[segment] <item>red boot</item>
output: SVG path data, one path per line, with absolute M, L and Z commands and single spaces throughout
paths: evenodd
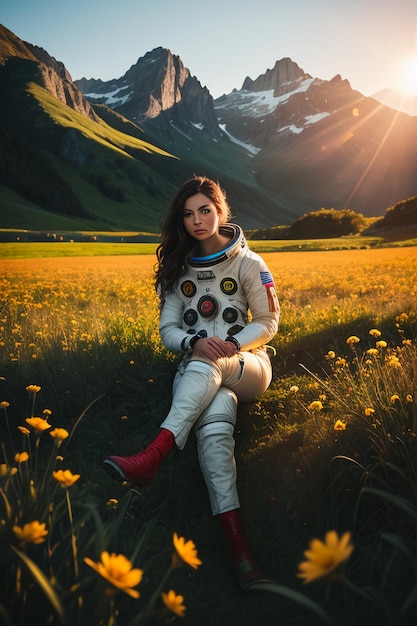
M 175 445 L 175 439 L 173 433 L 166 429 L 161 429 L 158 435 L 152 443 L 144 450 L 134 455 L 125 457 L 117 456 L 109 456 L 104 462 L 106 467 L 116 479 L 130 482 L 142 487 L 150 484 L 155 477 L 160 464 L 163 459 Z
M 228 544 L 231 562 L 237 578 L 237 581 L 242 590 L 246 591 L 257 586 L 261 588 L 262 584 L 270 582 L 269 578 L 265 577 L 253 556 L 245 538 L 242 527 L 238 509 L 219 514 L 220 523 Z

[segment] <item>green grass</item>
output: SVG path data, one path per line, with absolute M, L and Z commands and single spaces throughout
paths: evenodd
M 157 168 L 167 169 L 175 179 L 175 169 L 183 167 L 176 157 L 146 141 L 118 131 L 102 121 L 94 122 L 66 106 L 41 87 L 29 82 L 28 90 L 17 95 L 16 108 L 24 107 L 26 119 L 31 119 L 30 128 L 20 128 L 21 133 L 27 132 L 42 161 L 50 160 L 50 172 L 56 172 L 56 181 L 63 180 L 73 190 L 86 212 L 86 217 L 80 218 L 68 214 L 63 215 L 58 202 L 55 209 L 49 207 L 49 212 L 42 210 L 42 199 L 35 193 L 38 186 L 43 187 L 42 180 L 30 180 L 31 169 L 26 173 L 34 202 L 0 186 L 2 209 L 2 226 L 51 230 L 62 229 L 68 230 L 123 229 L 153 230 L 158 225 L 162 208 L 167 205 L 174 188 L 164 175 L 158 173 Z M 50 197 L 60 196 L 60 185 L 56 182 L 57 189 L 42 190 Z M 67 149 L 67 160 L 58 158 L 57 153 Z M 100 181 L 105 181 L 108 187 L 103 191 Z
M 87 232 L 69 233 L 62 231 L 57 232 L 63 232 L 64 241 L 43 242 L 35 241 L 27 242 L 23 240 L 28 236 L 33 236 L 25 230 L 19 231 L 12 229 L 0 229 L 0 237 L 14 239 L 19 236 L 23 241 L 11 241 L 0 243 L 0 259 L 81 256 L 113 256 L 154 254 L 158 243 L 123 243 L 122 239 L 126 240 L 130 238 L 157 239 L 157 235 L 146 233 L 115 232 L 111 233 L 100 232 L 94 233 L 98 240 L 94 242 L 76 240 L 82 238 L 89 238 L 94 235 Z M 383 239 L 376 237 L 367 237 L 354 236 L 332 239 L 300 240 L 289 241 L 285 240 L 250 240 L 249 245 L 251 249 L 259 253 L 324 251 L 337 250 L 343 251 L 382 247 L 401 247 L 417 245 L 417 240 L 411 240 L 384 244 Z M 101 239 L 108 240 L 104 244 Z
M 42 209 L 34 203 L 24 198 L 14 191 L 4 185 L 0 184 L 1 210 L 1 220 L 3 228 L 0 229 L 0 235 L 4 241 L 5 236 L 15 239 L 17 235 L 22 233 L 15 227 L 18 223 L 24 224 L 26 229 L 35 231 L 39 229 L 39 225 L 43 223 L 48 224 L 48 230 L 77 230 L 83 228 L 87 228 L 87 220 L 73 218 L 69 216 L 55 215 L 48 211 Z M 15 225 L 10 231 L 7 227 L 9 225 Z
M 21 258 L 75 257 L 82 256 L 118 256 L 135 255 L 154 254 L 156 248 L 156 244 L 148 243 L 135 243 L 129 244 L 125 243 L 73 242 L 58 242 L 51 243 L 43 242 L 19 243 L 10 243 L 0 244 L 0 258 L 6 259 Z
M 68 107 L 63 107 L 60 101 L 44 88 L 34 83 L 28 84 L 28 92 L 34 95 L 45 111 L 57 124 L 64 128 L 76 128 L 81 131 L 84 136 L 97 142 L 102 145 L 123 155 L 132 158 L 127 149 L 139 150 L 151 154 L 157 154 L 161 156 L 172 158 L 176 158 L 175 156 L 147 142 L 121 132 L 111 127 L 103 121 L 98 124 L 89 118 Z

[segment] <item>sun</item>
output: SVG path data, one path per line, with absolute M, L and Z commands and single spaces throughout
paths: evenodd
M 400 74 L 399 81 L 398 85 L 402 92 L 409 95 L 413 95 L 417 96 L 417 57 L 413 57 L 406 60 L 402 65 L 400 70 Z

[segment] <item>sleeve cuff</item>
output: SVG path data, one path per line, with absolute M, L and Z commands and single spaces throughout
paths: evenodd
M 200 339 L 201 339 L 201 335 L 200 334 L 197 334 L 193 335 L 188 335 L 184 337 L 181 343 L 181 350 L 184 352 L 192 352 L 196 342 Z

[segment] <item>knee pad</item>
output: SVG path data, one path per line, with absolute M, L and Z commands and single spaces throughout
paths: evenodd
M 229 422 L 223 421 L 221 422 L 213 422 L 206 424 L 198 429 L 196 432 L 197 439 L 200 443 L 204 441 L 206 437 L 227 435 L 228 436 L 233 437 L 234 431 L 234 425 Z
M 196 425 L 196 432 L 209 424 L 218 423 L 228 423 L 234 428 L 236 422 L 237 406 L 238 402 L 236 394 L 231 390 L 225 387 L 220 387 L 216 395 L 210 404 L 200 417 Z

